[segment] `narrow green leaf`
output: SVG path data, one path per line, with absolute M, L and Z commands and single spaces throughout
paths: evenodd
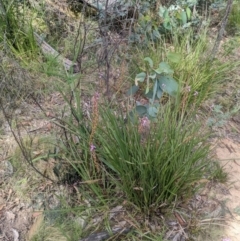
M 134 110 L 130 111 L 128 115 L 129 120 L 133 123 L 137 123 L 136 122 L 138 118 L 137 119 L 137 115 L 135 108 Z
M 145 92 L 146 95 L 149 91 L 149 85 L 147 85 Z
M 191 11 L 189 7 L 187 7 L 186 10 L 186 12 L 188 20 L 192 19 L 191 18 Z
M 157 97 L 160 99 L 162 96 L 163 92 L 159 84 L 158 84 Z
M 181 17 L 182 23 L 183 25 L 187 23 L 187 15 L 185 11 L 182 11 L 181 13 Z
M 154 102 L 156 95 L 158 87 L 158 81 L 155 81 L 154 88 L 153 87 L 153 92 L 152 101 Z
M 149 76 L 147 74 L 146 82 L 147 80 L 147 85 L 145 93 L 146 95 L 149 91 Z

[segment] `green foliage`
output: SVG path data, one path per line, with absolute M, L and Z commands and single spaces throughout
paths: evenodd
M 179 27 L 186 28 L 190 26 L 192 22 L 188 22 L 192 19 L 192 12 L 190 8 L 188 7 L 186 7 L 184 8 L 178 5 L 171 5 L 169 8 L 161 6 L 160 7 L 158 15 L 163 19 L 163 23 L 162 26 L 167 30 L 172 31 Z
M 129 200 L 142 209 L 148 210 L 151 205 L 158 205 L 165 202 L 169 203 L 188 190 L 193 182 L 201 178 L 207 164 L 207 157 L 209 150 L 204 136 L 198 136 L 199 128 L 188 120 L 179 118 L 177 111 L 173 111 L 169 104 L 159 111 L 157 123 L 153 124 L 141 131 L 141 125 L 144 118 L 140 119 L 140 122 L 134 123 L 129 121 L 125 124 L 123 117 L 116 117 L 110 109 L 104 109 L 102 113 L 102 125 L 99 125 L 96 142 L 97 144 L 96 150 L 99 154 L 100 159 L 116 177 L 116 183 L 127 196 Z
M 138 107 L 137 112 L 142 116 L 144 115 L 155 117 L 160 106 L 168 101 L 170 96 L 173 96 L 175 100 L 181 107 L 179 111 L 186 113 L 194 109 L 196 110 L 206 99 L 210 97 L 221 87 L 221 83 L 231 75 L 233 71 L 239 64 L 239 62 L 222 62 L 216 59 L 210 62 L 209 57 L 207 29 L 200 32 L 199 36 L 195 36 L 194 32 L 190 30 L 181 35 L 177 32 L 172 35 L 172 41 L 170 46 L 163 40 L 156 44 L 147 44 L 148 48 L 137 49 L 134 54 L 130 68 L 130 73 L 137 73 L 135 80 L 135 85 L 128 91 L 128 95 L 136 93 L 139 89 L 136 85 L 136 83 L 140 83 L 140 86 L 146 88 L 145 97 L 150 101 L 143 107 Z M 149 112 L 150 107 L 154 107 L 155 112 L 151 112 L 151 116 Z M 142 103 L 136 102 L 136 106 L 142 106 Z M 160 61 L 159 66 L 153 66 Z M 147 53 L 149 57 L 145 58 Z M 161 85 L 166 86 L 164 89 Z M 164 92 L 168 94 L 163 95 Z M 168 65 L 166 62 L 168 59 Z M 146 82 L 146 87 L 144 85 Z
M 234 62 L 230 60 L 226 62 L 221 61 L 217 59 L 210 62 L 209 59 L 209 52 L 208 45 L 207 28 L 196 38 L 194 38 L 194 34 L 191 30 L 187 34 L 183 35 L 183 38 L 179 40 L 178 35 L 175 35 L 173 39 L 173 44 L 175 52 L 181 56 L 181 60 L 177 63 L 173 63 L 172 67 L 174 70 L 174 77 L 180 85 L 181 89 L 181 96 L 180 96 L 183 107 L 187 110 L 194 105 L 197 109 L 205 100 L 209 98 L 220 88 L 222 83 L 232 74 L 239 64 L 239 62 Z
M 166 37 L 172 34 L 176 31 L 180 31 L 184 33 L 187 29 L 193 26 L 197 26 L 200 22 L 200 18 L 196 11 L 192 10 L 197 1 L 179 1 L 169 6 L 164 6 L 160 4 L 157 9 L 152 9 L 150 5 L 144 8 L 144 10 L 140 11 L 140 15 L 137 26 L 136 25 L 134 34 L 131 36 L 130 40 L 144 44 L 150 41 L 157 41 L 164 37 Z
M 230 111 L 224 113 L 222 110 L 222 106 L 220 105 L 214 105 L 212 109 L 212 117 L 208 118 L 207 121 L 208 126 L 213 127 L 223 127 L 231 117 L 235 114 L 239 112 L 240 107 L 236 106 L 235 108 Z
M 23 61 L 27 64 L 29 62 L 24 57 L 31 58 L 35 57 L 38 52 L 38 48 L 35 41 L 32 27 L 31 23 L 31 19 L 27 18 L 25 2 L 21 3 L 17 1 L 7 1 L 5 0 L 1 2 L 0 22 L 1 22 L 0 26 L 1 32 L 0 37 L 0 41 L 6 41 L 12 53 L 13 53 Z
M 72 115 L 58 124 L 64 128 L 66 140 L 62 142 L 64 148 L 59 152 L 64 153 L 64 160 L 68 160 L 71 164 L 82 182 L 87 184 L 98 197 L 98 202 L 104 202 L 103 197 L 107 195 L 116 196 L 120 192 L 124 193 L 128 201 L 133 203 L 138 207 L 148 212 L 150 207 L 162 205 L 161 203 L 169 203 L 188 191 L 194 182 L 202 178 L 205 174 L 205 169 L 208 164 L 209 147 L 206 143 L 207 135 L 199 135 L 199 126 L 186 117 L 180 117 L 178 113 L 178 109 L 173 109 L 171 104 L 167 104 L 159 110 L 156 122 L 152 123 L 145 117 L 141 118 L 135 117 L 135 122 L 125 120 L 124 114 L 120 115 L 116 113 L 106 105 L 99 110 L 98 123 L 93 113 L 91 122 L 84 118 L 79 93 L 74 93 L 74 101 L 70 102 L 66 100 L 71 110 Z M 91 195 L 87 198 L 94 199 Z M 116 185 L 114 189 L 111 188 Z
M 209 147 L 207 143 L 207 135 L 201 133 L 200 125 L 196 125 L 191 111 L 197 107 L 214 92 L 231 72 L 235 65 L 228 63 L 224 64 L 216 60 L 209 62 L 206 32 L 201 32 L 197 36 L 194 31 L 189 30 L 195 17 L 191 7 L 192 1 L 185 1 L 173 9 L 173 6 L 160 8 L 157 16 L 152 16 L 150 11 L 140 17 L 140 21 L 146 28 L 146 44 L 145 48 L 137 46 L 140 53 L 134 52 L 136 63 L 134 71 L 130 71 L 136 83 L 128 90 L 127 95 L 132 97 L 139 89 L 148 100 L 148 105 L 136 101 L 136 109 L 128 114 L 111 109 L 107 104 L 97 110 L 96 102 L 84 112 L 82 108 L 81 95 L 74 87 L 80 88 L 82 76 L 86 69 L 78 75 L 73 76 L 65 72 L 55 58 L 46 56 L 45 63 L 41 63 L 44 73 L 62 80 L 61 85 L 68 84 L 62 88 L 62 95 L 67 105 L 67 111 L 62 114 L 62 119 L 55 118 L 56 123 L 63 131 L 56 145 L 60 151 L 55 156 L 46 156 L 56 158 L 53 170 L 60 181 L 65 182 L 73 179 L 81 184 L 76 189 L 85 198 L 89 205 L 89 209 L 96 209 L 92 204 L 102 205 L 117 198 L 122 197 L 148 213 L 152 208 L 171 203 L 184 195 L 188 195 L 188 191 L 192 188 L 195 181 L 208 177 L 209 171 Z M 11 2 L 5 15 L 1 14 L 1 20 L 0 24 L 8 44 L 16 55 L 23 57 L 23 54 L 33 53 L 36 46 L 31 25 L 26 25 L 24 18 L 22 27 L 16 19 L 17 8 Z M 215 180 L 225 181 L 226 175 L 220 167 L 215 165 L 210 176 Z M 69 239 L 75 239 L 83 232 L 68 220 L 69 224 L 64 230 L 78 230 L 77 235 L 65 232 Z M 227 120 L 228 116 L 216 107 L 213 112 L 216 123 Z M 86 66 L 90 66 L 87 55 L 79 56 Z M 38 156 L 31 161 L 37 162 L 45 156 Z M 87 80 L 95 79 L 86 72 Z M 182 109 L 188 113 L 185 115 L 178 114 Z M 171 39 L 163 39 L 169 32 Z M 91 66 L 91 72 L 95 76 L 94 66 Z M 23 12 L 19 10 L 20 17 L 24 16 Z M 163 240 L 161 236 L 154 239 Z M 3 17 L 7 16 L 7 22 Z M 5 40 L 2 35 L 1 41 Z M 114 63 L 111 63 L 114 70 Z M 66 217 L 59 215 L 60 218 Z
M 219 161 L 215 161 L 211 163 L 212 167 L 211 166 L 212 171 L 211 178 L 215 181 L 223 183 L 226 183 L 228 179 L 228 173 L 224 170 L 224 166 L 222 167 L 219 163 Z
M 157 102 L 154 100 L 159 100 L 162 96 L 164 92 L 168 94 L 173 97 L 176 97 L 178 90 L 178 83 L 172 77 L 173 71 L 170 67 L 166 62 L 160 62 L 157 68 L 154 68 L 154 64 L 152 59 L 149 57 L 144 58 L 145 63 L 145 67 L 142 72 L 136 75 L 135 81 L 135 85 L 131 87 L 131 88 L 127 93 L 128 95 L 137 93 L 139 82 L 143 82 L 146 81 L 146 88 L 145 95 L 149 100 L 149 104 L 144 106 L 140 105 L 136 106 L 135 110 L 136 110 L 140 117 L 141 116 L 156 117 L 158 112 L 159 106 L 159 101 Z M 178 62 L 179 58 L 178 54 L 173 53 L 169 53 L 168 58 L 174 62 Z M 152 86 L 152 90 L 150 90 L 150 86 Z
M 233 55 L 236 51 L 238 49 L 240 40 L 238 36 L 231 38 L 226 41 L 223 45 L 224 51 L 224 56 L 228 56 Z
M 239 34 L 240 32 L 240 1 L 238 0 L 236 1 L 235 1 L 232 7 L 231 13 L 230 13 L 226 29 L 229 33 L 235 34 Z

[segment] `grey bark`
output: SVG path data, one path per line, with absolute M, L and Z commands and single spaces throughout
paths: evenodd
M 217 53 L 219 49 L 220 43 L 222 39 L 228 20 L 232 7 L 233 3 L 233 0 L 228 0 L 225 14 L 222 20 L 221 26 L 219 31 L 218 34 L 218 35 L 213 48 L 211 54 L 211 60 L 213 60 L 216 56 Z

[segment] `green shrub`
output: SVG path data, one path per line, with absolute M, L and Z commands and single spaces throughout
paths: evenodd
M 172 67 L 174 70 L 174 77 L 179 83 L 181 87 L 181 95 L 180 95 L 183 108 L 187 111 L 191 106 L 198 107 L 215 92 L 220 88 L 220 84 L 229 76 L 236 65 L 230 62 L 221 62 L 220 60 L 216 59 L 210 62 L 209 54 L 210 54 L 208 42 L 207 31 L 200 33 L 202 34 L 195 37 L 198 37 L 194 40 L 194 34 L 190 32 L 186 35 L 179 41 L 177 34 L 173 40 L 174 51 L 181 56 L 181 60 L 177 63 L 173 63 Z
M 156 3 L 151 2 L 146 4 L 146 1 L 142 1 L 140 5 L 139 16 L 136 24 L 135 24 L 133 33 L 131 35 L 129 40 L 144 46 L 150 42 L 156 42 L 163 38 L 167 38 L 177 31 L 183 34 L 191 28 L 199 28 L 201 23 L 199 15 L 194 7 L 197 3 L 197 1 L 169 1 L 163 2 L 155 1 Z
M 0 23 L 1 21 L 0 27 L 1 31 L 0 36 L 0 42 L 6 41 L 7 45 L 13 54 L 23 61 L 27 64 L 30 63 L 25 58 L 29 59 L 29 57 L 34 57 L 38 52 L 38 48 L 35 41 L 32 27 L 31 20 L 27 15 L 25 3 L 24 1 L 21 3 L 17 1 L 11 1 L 11 2 L 4 0 L 1 4 Z
M 143 59 L 146 63 L 145 67 L 142 72 L 136 75 L 135 81 L 135 85 L 132 86 L 127 93 L 127 95 L 132 95 L 139 90 L 139 82 L 143 82 L 146 81 L 146 87 L 145 96 L 149 99 L 149 103 L 145 105 L 137 105 L 135 109 L 139 116 L 146 116 L 149 118 L 156 118 L 160 106 L 158 102 L 159 102 L 164 93 L 168 94 L 173 97 L 176 97 L 178 93 L 179 87 L 178 83 L 172 78 L 174 72 L 166 62 L 159 63 L 158 67 L 154 69 L 154 64 L 151 58 L 147 57 Z M 179 56 L 174 53 L 170 53 L 169 55 L 175 62 Z M 149 87 L 152 86 L 152 88 Z
M 239 0 L 235 1 L 235 2 L 232 7 L 231 13 L 230 13 L 227 25 L 227 28 L 226 28 L 228 32 L 235 34 L 240 33 L 240 1 Z
M 76 94 L 75 108 L 69 101 L 72 116 L 69 120 L 64 122 L 65 136 L 65 159 L 69 160 L 72 165 L 77 172 L 81 180 L 89 183 L 91 188 L 99 195 L 102 195 L 100 189 L 107 193 L 109 193 L 105 191 L 114 185 L 118 187 L 109 191 L 115 195 L 119 192 L 123 192 L 128 200 L 143 210 L 148 211 L 150 207 L 172 201 L 187 193 L 191 189 L 194 182 L 202 178 L 205 172 L 205 168 L 208 164 L 208 160 L 209 148 L 206 142 L 207 135 L 199 135 L 199 127 L 186 117 L 180 118 L 177 109 L 173 109 L 171 105 L 165 105 L 158 114 L 157 121 L 152 123 L 145 117 L 131 121 L 108 107 L 98 107 L 96 96 L 93 106 L 93 114 L 90 122 L 84 119 L 80 105 L 80 101 L 79 94 Z M 73 137 L 78 140 L 77 145 Z
M 163 61 L 168 63 L 173 72 L 174 72 L 172 77 L 176 80 L 179 86 L 179 94 L 177 98 L 177 101 L 183 111 L 186 112 L 193 108 L 197 109 L 201 104 L 220 88 L 225 79 L 229 77 L 234 69 L 239 63 L 230 61 L 222 62 L 217 59 L 209 61 L 210 53 L 207 35 L 207 27 L 201 34 L 197 35 L 191 30 L 184 34 L 174 33 L 170 42 L 162 40 L 157 44 L 149 44 L 147 49 L 139 49 L 135 53 L 130 66 L 130 72 L 135 74 L 134 78 L 138 73 L 143 71 L 143 66 L 145 66 L 144 60 L 147 56 L 152 59 L 153 63 L 158 63 Z M 173 55 L 177 56 L 177 61 L 173 61 L 168 56 L 173 54 Z M 140 87 L 146 89 L 145 83 Z M 170 97 L 163 96 L 165 100 Z M 163 103 L 161 99 L 159 103 Z

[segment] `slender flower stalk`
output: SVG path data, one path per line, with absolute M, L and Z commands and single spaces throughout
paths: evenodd
M 141 135 L 141 140 L 143 144 L 144 141 L 144 139 L 145 141 L 150 131 L 150 119 L 149 121 L 148 117 L 145 116 L 141 118 L 140 119 L 138 127 L 138 131 Z
M 92 124 L 92 128 L 89 140 L 89 145 L 92 158 L 94 162 L 94 165 L 98 173 L 100 170 L 100 166 L 98 161 L 97 158 L 95 150 L 96 148 L 93 143 L 94 136 L 98 125 L 99 117 L 99 111 L 98 107 L 99 93 L 96 92 L 93 97 L 92 99 L 93 111 Z

